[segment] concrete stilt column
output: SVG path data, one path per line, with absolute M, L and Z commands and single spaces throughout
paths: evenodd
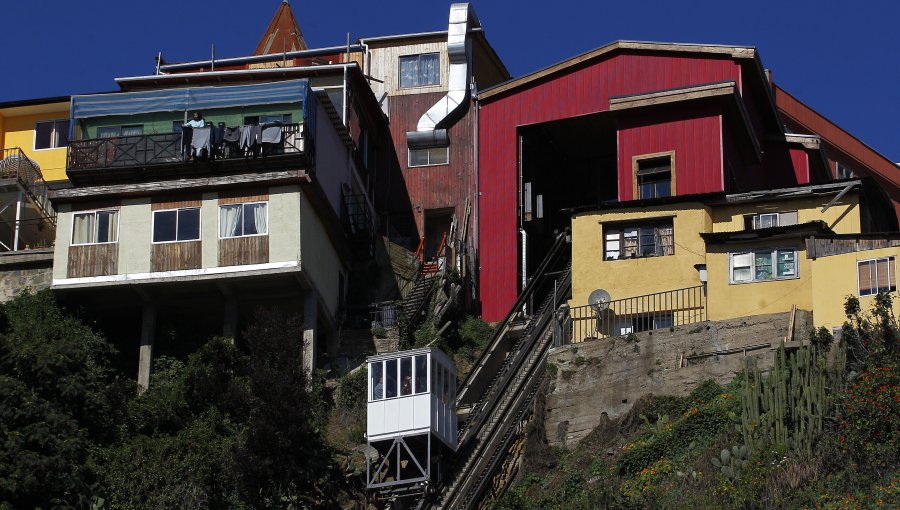
M 236 296 L 231 295 L 226 297 L 224 309 L 224 313 L 223 336 L 234 339 L 237 333 L 238 315 L 238 308 Z
M 137 382 L 138 382 L 138 394 L 142 394 L 149 386 L 149 381 L 151 372 L 153 348 L 156 320 L 156 307 L 155 303 L 149 302 L 145 302 L 143 306 L 142 319 L 141 340 L 139 356 L 139 362 Z
M 315 368 L 315 364 L 317 347 L 317 313 L 318 305 L 316 296 L 314 292 L 310 292 L 305 296 L 304 301 L 303 336 L 303 367 L 308 373 L 312 373 Z

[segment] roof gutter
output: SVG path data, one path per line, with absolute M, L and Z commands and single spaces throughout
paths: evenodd
M 450 64 L 449 74 L 448 93 L 426 112 L 418 122 L 416 131 L 407 132 L 407 142 L 410 148 L 444 147 L 449 145 L 448 129 L 467 110 L 470 97 L 470 86 L 472 71 L 472 42 L 468 35 L 470 27 L 480 27 L 480 23 L 470 3 L 453 3 L 450 9 L 448 36 L 448 52 Z
M 198 68 L 206 66 L 210 66 L 214 63 L 219 66 L 224 66 L 275 61 L 281 61 L 286 58 L 288 59 L 308 57 L 314 57 L 324 55 L 336 55 L 346 53 L 346 45 L 340 46 L 294 51 L 282 53 L 226 58 L 221 59 L 174 63 L 161 65 L 159 67 L 160 74 L 165 74 L 169 71 Z M 361 51 L 362 47 L 359 45 L 352 45 L 350 51 Z

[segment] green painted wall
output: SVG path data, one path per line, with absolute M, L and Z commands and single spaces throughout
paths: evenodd
M 184 112 L 156 112 L 143 114 L 110 116 L 83 119 L 79 121 L 80 139 L 98 138 L 98 128 L 111 126 L 136 125 L 144 125 L 144 134 L 168 133 L 173 132 L 173 122 L 177 121 L 182 122 L 184 118 Z M 217 124 L 222 121 L 228 126 L 235 126 L 242 125 L 246 116 L 292 114 L 292 123 L 302 123 L 302 102 L 265 105 L 250 105 L 238 108 L 214 109 L 202 111 L 205 121 Z M 188 111 L 189 119 L 193 111 Z

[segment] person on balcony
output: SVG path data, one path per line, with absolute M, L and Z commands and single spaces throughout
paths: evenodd
M 195 111 L 193 114 L 193 118 L 184 124 L 183 123 L 183 127 L 198 128 L 205 127 L 206 124 L 201 112 Z

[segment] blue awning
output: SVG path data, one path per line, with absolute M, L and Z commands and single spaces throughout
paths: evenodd
M 200 110 L 266 104 L 305 102 L 309 84 L 306 79 L 294 80 L 243 85 L 192 87 L 146 91 L 72 96 L 71 103 L 71 113 L 73 119 L 115 115 L 127 115 L 154 112 Z

